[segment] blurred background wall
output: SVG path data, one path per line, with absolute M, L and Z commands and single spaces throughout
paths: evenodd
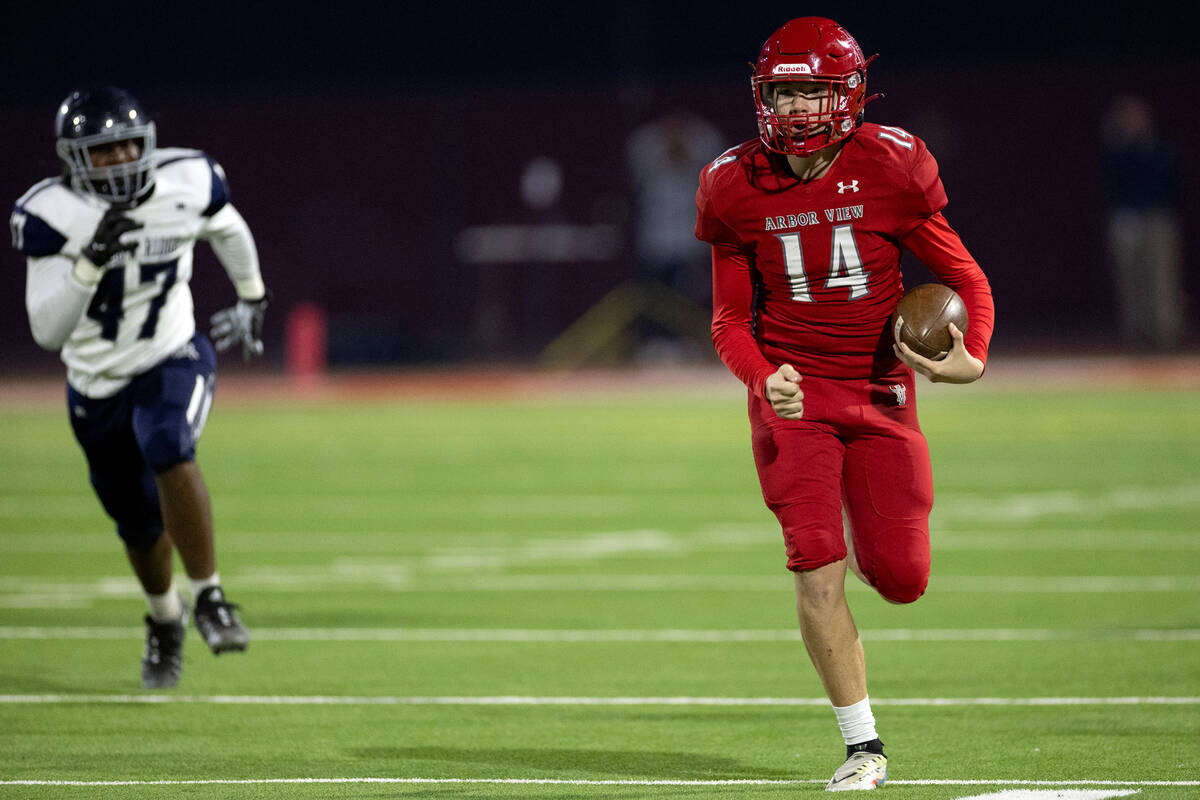
M 870 70 L 870 88 L 887 96 L 868 107 L 868 120 L 905 127 L 929 143 L 951 198 L 945 214 L 991 277 L 998 310 L 993 352 L 1128 350 L 1117 338 L 1114 290 L 1106 258 L 1102 123 L 1116 95 L 1129 92 L 1145 99 L 1182 157 L 1184 282 L 1189 333 L 1178 347 L 1195 349 L 1200 243 L 1197 143 L 1200 139 L 1200 49 L 1173 4 L 1089 8 L 1085 13 L 1032 4 L 760 3 L 747 10 L 725 3 L 508 3 L 474 4 L 345 3 L 316 9 L 273 3 L 111 5 L 46 2 L 8 9 L 0 49 L 5 85 L 0 95 L 0 194 L 10 203 L 40 178 L 58 173 L 51 128 L 57 103 L 77 84 L 112 83 L 131 90 L 157 118 L 160 145 L 201 147 L 226 167 L 234 203 L 251 224 L 275 303 L 268 317 L 268 356 L 282 366 L 289 312 L 313 303 L 326 315 L 331 366 L 534 361 L 544 348 L 636 270 L 635 223 L 639 212 L 627 154 L 630 137 L 643 124 L 681 110 L 704 118 L 720 140 L 708 157 L 756 135 L 747 67 L 768 34 L 792 16 L 831 15 L 855 34 L 867 54 L 882 54 Z M 9 248 L 0 259 L 0 371 L 57 370 L 57 359 L 34 346 L 24 317 L 24 260 Z M 233 292 L 207 246 L 200 245 L 193 285 L 199 319 L 232 301 Z M 922 279 L 920 266 L 905 264 L 911 281 Z

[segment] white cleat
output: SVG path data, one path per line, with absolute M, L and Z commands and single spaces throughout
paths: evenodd
M 827 791 L 871 790 L 882 787 L 887 779 L 887 759 L 885 755 L 864 751 L 852 753 L 841 767 L 837 770 L 826 788 Z

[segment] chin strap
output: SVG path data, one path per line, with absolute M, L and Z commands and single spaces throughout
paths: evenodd
M 876 93 L 867 97 L 863 102 L 862 106 L 864 110 L 860 112 L 856 120 L 856 127 L 862 126 L 864 119 L 864 114 L 866 106 L 870 103 L 876 100 L 885 98 L 887 96 L 883 93 Z
M 862 70 L 863 79 L 865 83 L 867 69 L 879 56 L 878 52 L 867 58 L 864 63 Z M 862 107 L 865 108 L 870 103 L 876 100 L 884 98 L 886 95 L 883 93 L 876 93 L 867 97 L 863 102 Z M 860 113 L 858 124 L 862 125 L 862 117 Z

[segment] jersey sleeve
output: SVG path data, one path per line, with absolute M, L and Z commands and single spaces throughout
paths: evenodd
M 62 348 L 81 319 L 88 304 L 95 293 L 95 286 L 83 285 L 72 272 L 73 260 L 63 255 L 33 256 L 27 258 L 26 307 L 31 333 L 39 346 L 47 350 L 58 350 Z
M 201 150 L 190 148 L 161 148 L 157 151 L 160 159 L 157 165 L 158 170 L 172 172 L 176 182 L 182 182 L 187 188 L 192 200 L 198 204 L 202 217 L 211 218 L 230 203 L 230 193 L 228 181 L 221 165 Z
M 717 353 L 726 367 L 753 392 L 762 398 L 765 391 L 765 381 L 776 369 L 763 355 L 754 336 L 753 323 L 753 310 L 754 294 L 748 257 L 739 248 L 726 244 L 714 244 L 712 248 L 713 276 L 713 299 L 712 338 Z
M 710 244 L 727 244 L 736 246 L 740 244 L 740 240 L 736 233 L 722 220 L 714 196 L 715 182 L 721 168 L 730 168 L 727 158 L 723 156 L 701 169 L 698 189 L 696 194 L 697 220 L 694 232 L 697 238 Z
M 983 270 L 966 249 L 959 236 L 950 226 L 942 214 L 937 212 L 900 242 L 922 261 L 939 280 L 957 292 L 966 306 L 968 326 L 964 336 L 964 344 L 968 352 L 986 365 L 988 350 L 994 325 L 994 304 L 989 282 Z
M 226 204 L 221 210 L 213 215 L 207 223 L 201 235 L 207 240 L 232 282 L 239 298 L 246 300 L 256 300 L 265 296 L 266 290 L 261 274 L 256 244 L 248 225 L 234 206 Z
M 10 220 L 13 247 L 25 257 L 27 266 L 25 300 L 31 333 L 38 345 L 48 350 L 58 350 L 63 346 L 78 323 L 95 291 L 95 285 L 80 282 L 73 268 L 80 249 L 90 238 L 101 213 L 77 202 L 54 181 L 44 181 L 34 187 L 15 204 Z
M 256 300 L 263 297 L 266 291 L 261 276 L 256 245 L 247 223 L 230 201 L 229 183 L 224 170 L 218 162 L 200 150 L 180 150 L 164 161 L 159 167 L 172 165 L 181 170 L 180 177 L 195 195 L 197 205 L 204 204 L 200 215 L 202 224 L 196 237 L 207 241 L 234 285 L 238 297 L 245 300 Z
M 13 248 L 27 257 L 43 257 L 55 255 L 62 251 L 68 240 L 67 234 L 57 230 L 54 226 L 32 211 L 17 203 L 10 217 L 10 226 Z
M 211 158 L 206 156 L 206 160 L 211 174 L 210 198 L 207 206 L 201 214 L 206 217 L 211 217 L 228 205 L 230 198 L 228 182 L 222 167 Z
M 948 199 L 940 177 L 937 162 L 921 140 L 913 136 L 912 141 L 913 149 L 911 161 L 908 166 L 908 179 L 902 196 L 898 232 L 899 238 L 903 238 L 946 207 Z

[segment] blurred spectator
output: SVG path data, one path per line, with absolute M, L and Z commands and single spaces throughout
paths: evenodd
M 623 364 L 631 359 L 646 364 L 692 362 L 715 356 L 710 342 L 711 304 L 710 260 L 708 248 L 693 236 L 699 171 L 723 150 L 721 133 L 707 121 L 686 112 L 672 111 L 635 129 L 626 140 L 626 162 L 633 199 L 635 267 L 633 276 L 614 287 L 549 344 L 539 356 L 545 366 L 576 366 L 586 363 Z
M 708 248 L 694 237 L 695 201 L 699 170 L 724 149 L 723 138 L 714 126 L 700 117 L 681 111 L 672 111 L 635 129 L 627 141 L 626 160 L 634 193 L 635 249 L 639 274 L 662 282 L 686 297 L 708 304 L 711 292 L 711 284 Z
M 521 203 L 511 202 L 500 205 L 498 218 L 458 230 L 453 243 L 456 257 L 473 275 L 471 284 L 474 307 L 472 327 L 477 345 L 488 358 L 525 359 L 537 355 L 563 328 L 570 316 L 564 321 L 562 310 L 579 283 L 579 273 L 620 260 L 622 243 L 619 227 L 607 222 L 574 222 L 562 204 L 566 176 L 559 161 L 539 154 L 523 164 L 516 186 Z
M 691 318 L 692 306 L 709 311 L 711 300 L 710 262 L 708 249 L 694 237 L 695 199 L 699 170 L 724 149 L 723 136 L 706 120 L 684 111 L 672 111 L 633 130 L 626 143 L 626 160 L 633 192 L 636 281 L 642 288 L 642 310 L 634 327 L 638 359 L 657 361 L 693 360 L 709 350 L 707 328 L 692 330 L 696 326 L 676 324 L 679 318 Z M 678 299 L 679 313 L 668 313 L 662 304 L 669 295 L 660 290 L 665 285 Z
M 544 260 L 529 252 L 530 236 L 512 235 L 516 225 L 541 226 L 564 221 L 560 205 L 564 184 L 564 175 L 560 164 L 548 156 L 537 156 L 524 163 L 517 185 L 522 205 L 509 207 L 506 212 L 514 217 L 508 228 L 508 241 L 492 246 L 497 252 L 471 259 L 479 261 L 475 281 L 478 290 L 475 297 L 474 333 L 484 352 L 490 356 L 514 357 L 526 355 L 534 340 L 543 340 L 549 334 L 539 331 L 536 337 L 528 328 L 528 324 L 537 324 L 540 315 L 536 312 L 548 302 L 549 281 L 553 278 Z
M 1119 315 L 1121 340 L 1125 345 L 1138 348 L 1172 349 L 1179 345 L 1184 335 L 1184 301 L 1180 222 L 1181 196 L 1181 172 L 1177 148 L 1158 137 L 1152 109 L 1144 99 L 1130 95 L 1118 96 L 1105 119 L 1103 174 L 1106 183 L 1108 207 L 1107 238 Z

